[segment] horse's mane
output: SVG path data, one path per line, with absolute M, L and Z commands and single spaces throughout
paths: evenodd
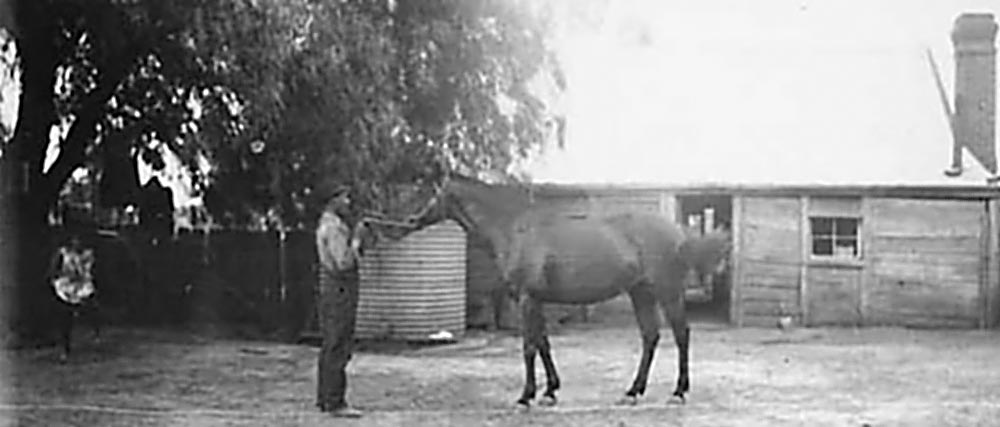
M 467 196 L 483 195 L 484 196 L 488 193 L 488 197 L 480 197 L 480 201 L 489 205 L 500 205 L 504 206 L 514 204 L 520 207 L 525 207 L 530 204 L 530 190 L 525 184 L 517 182 L 513 183 L 500 183 L 494 184 L 463 174 L 454 172 L 449 175 L 449 179 L 466 187 L 471 187 L 479 191 L 471 192 L 467 192 Z
M 529 185 L 518 181 L 512 181 L 496 183 L 490 183 L 468 175 L 453 172 L 449 175 L 449 179 L 467 186 L 471 186 L 483 191 L 494 192 L 503 192 L 506 197 L 513 198 L 522 198 L 526 201 L 531 198 Z
M 475 177 L 459 172 L 448 172 L 448 179 L 457 181 L 472 185 L 478 186 L 482 188 L 495 188 L 499 187 L 517 189 L 524 192 L 528 192 L 530 188 L 530 184 L 522 182 L 518 180 L 506 180 L 496 183 L 491 183 Z

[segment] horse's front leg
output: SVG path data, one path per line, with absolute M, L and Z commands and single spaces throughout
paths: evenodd
M 546 387 L 541 404 L 545 406 L 553 406 L 557 401 L 556 392 L 561 386 L 560 381 L 551 352 L 550 345 L 546 333 L 545 320 L 542 303 L 536 299 L 529 296 L 525 296 L 521 298 L 523 342 L 523 352 L 526 378 L 523 392 L 517 403 L 524 408 L 528 407 L 535 396 L 537 389 L 535 373 L 535 358 L 536 354 L 541 358 L 546 374 Z

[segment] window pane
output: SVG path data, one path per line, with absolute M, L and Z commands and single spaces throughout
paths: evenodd
M 857 239 L 849 238 L 851 239 L 839 238 L 835 241 L 834 255 L 838 256 L 849 257 L 858 257 L 858 245 Z
M 812 254 L 818 256 L 830 256 L 840 258 L 860 258 L 859 230 L 861 220 L 856 217 L 812 217 L 810 220 L 812 244 Z
M 813 239 L 813 251 L 812 251 L 814 255 L 833 255 L 833 240 L 829 238 L 823 238 L 817 237 Z
M 854 218 L 837 218 L 835 222 L 835 230 L 837 236 L 857 236 L 858 226 L 858 220 Z
M 811 218 L 811 227 L 812 233 L 814 237 L 823 236 L 829 236 L 833 235 L 833 218 Z

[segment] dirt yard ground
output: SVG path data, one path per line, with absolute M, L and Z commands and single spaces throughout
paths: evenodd
M 632 379 L 639 351 L 638 333 L 631 327 L 574 326 L 558 331 L 551 340 L 563 383 L 558 406 L 517 413 L 512 408 L 523 381 L 519 338 L 506 334 L 474 333 L 455 345 L 430 347 L 366 348 L 359 352 L 350 366 L 350 400 L 367 413 L 360 421 L 333 420 L 312 410 L 316 351 L 313 347 L 242 341 L 220 341 L 178 333 L 114 330 L 98 343 L 84 341 L 72 361 L 64 365 L 57 363 L 55 349 L 8 351 L 3 355 L 0 419 L 11 425 L 161 426 L 200 425 L 513 426 L 702 426 L 801 425 L 872 426 L 895 425 L 967 426 L 1000 424 L 1000 333 L 990 331 L 917 331 L 897 329 L 801 329 L 795 330 L 733 329 L 720 325 L 694 324 L 692 337 L 691 374 L 692 388 L 687 405 L 666 404 L 676 376 L 676 354 L 667 329 L 659 347 L 647 395 L 634 408 L 613 405 Z

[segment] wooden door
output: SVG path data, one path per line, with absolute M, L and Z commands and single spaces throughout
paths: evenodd
M 848 265 L 810 265 L 807 274 L 808 292 L 808 325 L 860 325 L 862 317 L 860 301 L 862 279 L 862 268 Z
M 800 267 L 802 261 L 800 208 L 800 198 L 784 197 L 743 197 L 737 199 L 741 213 L 733 218 L 740 222 L 738 229 L 737 247 L 733 254 L 738 258 L 737 276 L 734 280 L 734 318 L 742 325 L 774 326 L 781 315 L 799 316 Z
M 871 325 L 884 324 L 912 326 L 945 326 L 966 327 L 978 325 L 982 313 L 980 285 L 985 266 L 984 254 L 985 202 L 976 201 L 893 199 L 871 199 L 869 231 L 866 254 L 869 273 L 862 293 L 864 322 Z

